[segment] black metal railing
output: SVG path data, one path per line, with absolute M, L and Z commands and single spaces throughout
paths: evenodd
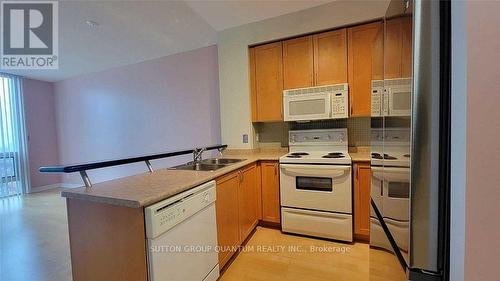
M 160 159 L 165 158 L 183 155 L 199 153 L 203 151 L 214 150 L 216 149 L 221 151 L 227 148 L 227 145 L 214 145 L 208 147 L 189 149 L 156 154 L 140 156 L 126 158 L 79 164 L 51 166 L 40 167 L 39 171 L 43 173 L 72 173 L 79 172 L 86 187 L 91 187 L 92 185 L 87 173 L 88 170 L 98 169 L 103 168 L 128 164 L 140 162 L 144 162 L 151 173 L 153 170 L 150 160 Z

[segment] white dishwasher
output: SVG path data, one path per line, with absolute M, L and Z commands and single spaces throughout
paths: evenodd
M 146 236 L 147 236 L 149 281 L 216 281 L 219 276 L 218 255 L 216 251 L 217 239 L 215 203 L 216 198 L 215 181 L 211 181 L 165 200 L 145 208 Z

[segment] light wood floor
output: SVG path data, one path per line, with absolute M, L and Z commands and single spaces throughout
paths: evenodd
M 347 244 L 284 234 L 278 230 L 259 227 L 249 241 L 245 252 L 241 252 L 220 279 L 222 281 L 258 281 L 285 280 L 318 281 L 322 280 L 337 281 L 347 280 L 351 281 L 375 280 L 393 281 L 406 280 L 393 255 L 384 251 L 370 249 L 368 245 L 363 243 Z M 71 281 L 71 270 L 65 199 L 60 197 L 58 189 L 19 197 L 0 199 L 0 281 Z M 322 249 L 331 252 L 318 252 Z
M 71 281 L 71 270 L 69 244 L 65 200 L 60 197 L 58 189 L 23 196 L 0 199 L 0 281 Z
M 368 244 L 361 243 L 347 244 L 304 237 L 284 234 L 280 230 L 258 227 L 256 231 L 247 244 L 246 251 L 241 252 L 221 277 L 219 281 L 266 281 L 270 280 L 303 281 L 345 281 L 381 280 L 391 281 L 406 280 L 403 272 L 393 254 L 380 250 L 370 249 Z M 317 252 L 321 249 L 325 249 L 325 252 Z

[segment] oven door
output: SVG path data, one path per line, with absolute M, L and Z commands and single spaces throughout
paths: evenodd
M 383 208 L 381 212 L 383 217 L 404 222 L 409 222 L 409 213 L 410 177 L 410 168 L 389 168 L 385 167 L 383 176 L 384 180 L 383 194 L 382 201 Z
M 352 213 L 351 171 L 351 167 L 338 165 L 280 164 L 280 176 L 281 206 L 286 207 L 299 208 L 312 210 L 346 213 L 348 214 Z
M 389 116 L 410 116 L 411 112 L 411 88 L 408 86 L 402 86 L 400 87 L 391 87 L 388 89 L 389 101 Z
M 319 93 L 315 94 L 289 95 L 284 95 L 284 121 L 301 121 L 314 120 L 327 119 L 331 118 L 331 95 L 328 93 Z

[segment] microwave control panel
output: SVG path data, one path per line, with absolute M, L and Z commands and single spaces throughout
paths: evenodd
M 332 110 L 331 109 L 332 118 L 348 118 L 348 91 L 339 91 L 331 94 L 331 98 Z

